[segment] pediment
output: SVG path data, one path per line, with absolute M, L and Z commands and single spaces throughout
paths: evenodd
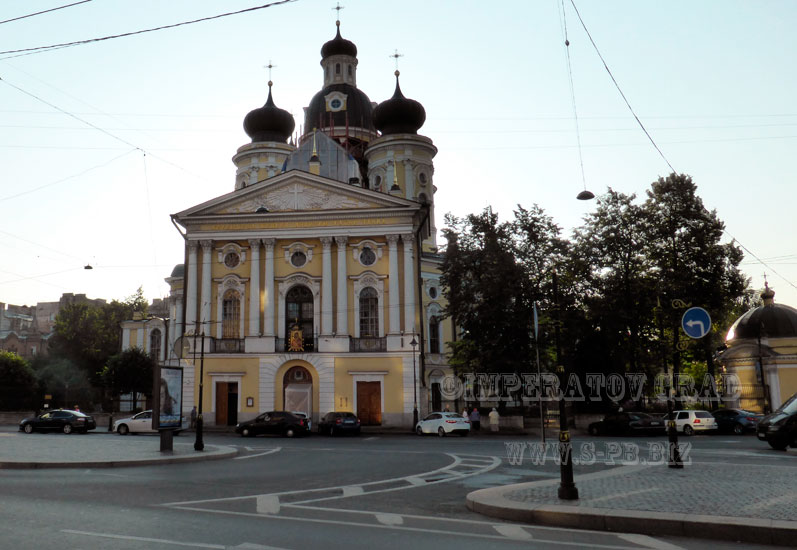
M 269 179 L 252 186 L 216 198 L 177 214 L 178 218 L 202 216 L 232 216 L 242 214 L 252 215 L 265 208 L 270 213 L 319 213 L 340 210 L 364 210 L 406 208 L 410 209 L 419 206 L 414 202 L 302 172 L 292 171 Z

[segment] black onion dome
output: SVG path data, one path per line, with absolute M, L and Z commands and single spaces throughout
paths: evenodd
M 373 107 L 371 101 L 366 94 L 359 89 L 347 83 L 330 84 L 314 95 L 305 111 L 305 119 L 304 128 L 305 133 L 311 132 L 313 128 L 322 129 L 332 126 L 341 127 L 361 128 L 375 133 L 372 115 Z M 338 92 L 346 96 L 346 109 L 335 112 L 327 111 L 326 96 L 333 92 Z
M 767 287 L 762 295 L 765 304 L 750 310 L 736 320 L 729 331 L 727 340 L 756 339 L 760 337 L 775 338 L 786 338 L 797 337 L 797 309 L 783 304 L 774 304 L 774 292 Z
M 170 277 L 184 277 L 185 273 L 185 265 L 183 264 L 176 264 L 171 273 Z
M 397 134 L 401 133 L 412 134 L 417 134 L 418 129 L 424 124 L 426 116 L 425 110 L 419 102 L 404 97 L 399 87 L 399 72 L 396 70 L 396 88 L 392 98 L 381 103 L 374 109 L 373 114 L 374 126 L 383 134 Z
M 295 122 L 292 116 L 288 111 L 276 107 L 273 101 L 271 89 L 272 82 L 269 82 L 269 92 L 267 102 L 263 107 L 250 111 L 246 116 L 243 124 L 245 132 L 251 137 L 253 142 L 258 142 L 271 141 L 285 143 L 295 128 Z
M 327 42 L 322 46 L 321 51 L 322 60 L 334 55 L 345 55 L 353 57 L 357 56 L 357 46 L 352 42 L 343 38 L 340 33 L 340 21 L 336 21 L 337 31 L 335 38 Z

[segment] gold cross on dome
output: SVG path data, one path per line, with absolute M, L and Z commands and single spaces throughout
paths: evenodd
M 335 7 L 331 9 L 337 12 L 337 13 L 336 17 L 339 22 L 340 18 L 340 10 L 344 9 L 344 7 L 343 5 L 342 7 L 338 1 L 336 7 Z
M 269 73 L 269 81 L 273 80 L 272 79 L 272 69 L 277 66 L 273 65 L 271 60 L 269 60 L 269 64 L 263 67 L 263 68 L 267 68 Z
M 393 55 L 388 56 L 394 58 L 395 62 L 395 67 L 397 71 L 398 69 L 398 61 L 399 57 L 403 57 L 403 54 L 399 54 L 396 48 Z

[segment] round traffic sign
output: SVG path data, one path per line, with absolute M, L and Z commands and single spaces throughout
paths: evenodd
M 690 337 L 694 339 L 699 339 L 705 336 L 709 331 L 711 327 L 711 321 L 710 316 L 705 309 L 698 307 L 692 307 L 685 312 L 682 318 L 682 327 L 685 333 Z

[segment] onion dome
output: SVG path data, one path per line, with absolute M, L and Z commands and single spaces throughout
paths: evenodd
M 742 339 L 775 338 L 790 338 L 797 337 L 797 309 L 786 305 L 774 303 L 774 292 L 767 285 L 761 295 L 764 304 L 745 313 L 733 324 L 728 333 L 725 341 Z
M 267 102 L 263 107 L 250 111 L 246 116 L 243 123 L 245 132 L 252 138 L 252 142 L 262 142 L 269 141 L 285 143 L 292 133 L 295 127 L 293 116 L 286 110 L 276 107 L 273 101 L 271 92 L 272 82 L 268 81 L 269 91 Z
M 183 264 L 176 264 L 171 273 L 170 277 L 184 277 L 185 273 L 185 265 Z
M 340 21 L 336 21 L 337 31 L 335 38 L 325 43 L 322 47 L 321 52 L 322 60 L 335 55 L 345 55 L 353 57 L 357 57 L 357 48 L 355 44 L 349 40 L 343 39 L 340 33 Z
M 404 97 L 399 87 L 399 71 L 395 71 L 396 81 L 396 88 L 392 98 L 381 103 L 374 109 L 373 114 L 374 126 L 383 134 L 417 134 L 418 129 L 424 124 L 426 116 L 425 110 L 419 102 Z

